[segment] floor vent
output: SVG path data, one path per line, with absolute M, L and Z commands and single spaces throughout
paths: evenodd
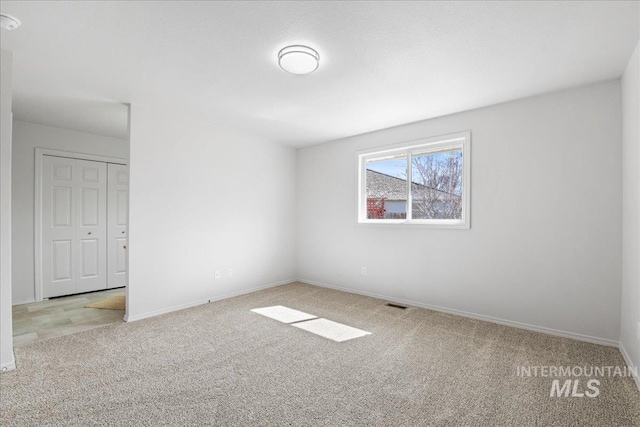
M 392 307 L 394 308 L 403 309 L 403 310 L 407 308 L 408 307 L 392 303 L 387 303 L 386 306 Z

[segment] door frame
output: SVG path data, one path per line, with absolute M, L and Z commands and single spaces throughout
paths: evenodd
M 82 160 L 96 161 L 115 164 L 128 165 L 128 161 L 125 159 L 91 154 L 36 147 L 35 150 L 35 168 L 34 211 L 34 273 L 35 301 L 39 302 L 43 300 L 42 258 L 42 173 L 43 159 L 44 155 Z

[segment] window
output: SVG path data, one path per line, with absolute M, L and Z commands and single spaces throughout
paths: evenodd
M 359 175 L 359 204 L 358 221 L 362 223 L 385 224 L 412 224 L 450 228 L 470 228 L 470 132 L 457 134 L 409 142 L 358 153 Z

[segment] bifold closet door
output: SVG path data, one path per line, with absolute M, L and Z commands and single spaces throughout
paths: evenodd
M 44 298 L 105 289 L 107 284 L 106 253 L 107 215 L 107 167 L 106 163 L 49 156 L 43 156 L 42 177 L 42 262 L 43 294 Z
M 77 160 L 78 174 L 79 178 L 78 187 L 78 226 L 77 230 L 79 254 L 78 265 L 78 275 L 77 292 L 85 292 L 106 289 L 107 281 L 107 164 L 103 162 Z
M 76 287 L 77 252 L 76 237 L 76 230 L 77 214 L 76 205 L 77 193 L 76 160 L 49 156 L 44 156 L 42 166 L 42 260 L 41 264 L 43 281 L 42 285 L 44 298 L 75 293 Z
M 108 163 L 108 258 L 107 262 L 108 270 L 108 288 L 113 288 L 126 286 L 127 280 L 126 255 L 127 233 L 128 175 L 128 167 L 124 165 Z

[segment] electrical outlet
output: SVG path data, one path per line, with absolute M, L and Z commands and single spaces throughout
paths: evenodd
M 220 270 L 215 270 L 215 276 L 214 274 L 215 279 L 219 279 L 221 278 L 221 274 Z
M 362 267 L 361 275 L 362 274 L 364 276 L 368 275 L 367 274 L 367 270 L 366 267 Z
M 233 270 L 230 268 L 228 268 L 227 272 L 227 276 L 230 277 L 234 276 L 233 275 Z

